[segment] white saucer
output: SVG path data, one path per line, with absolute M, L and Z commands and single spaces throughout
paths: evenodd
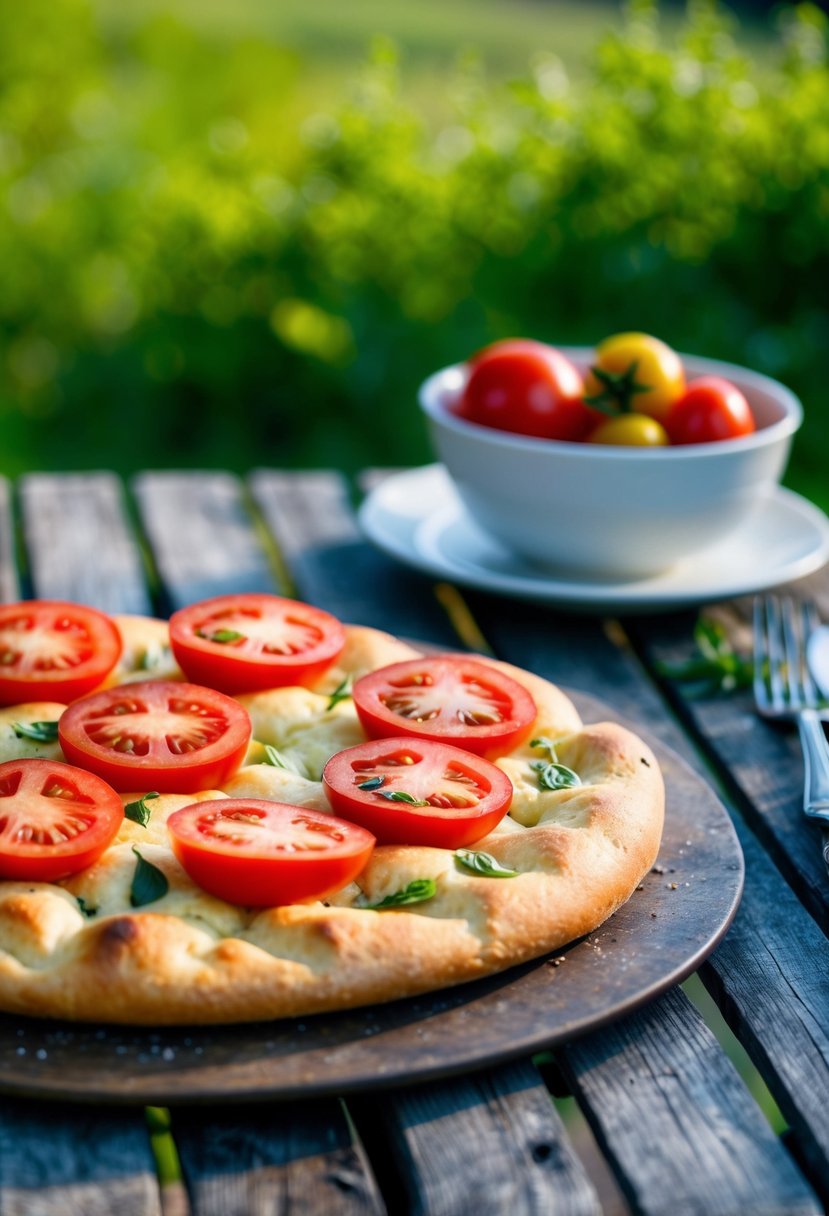
M 829 519 L 820 509 L 791 491 L 777 487 L 738 531 L 701 554 L 655 576 L 629 581 L 577 580 L 536 566 L 504 549 L 474 524 L 460 501 L 443 466 L 435 464 L 392 475 L 371 493 L 360 509 L 360 522 L 367 536 L 389 555 L 426 573 L 459 584 L 524 599 L 593 610 L 637 611 L 680 607 L 748 594 L 805 576 L 820 568 L 829 559 Z

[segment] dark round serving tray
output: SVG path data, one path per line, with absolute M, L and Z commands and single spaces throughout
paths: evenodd
M 635 1009 L 691 974 L 724 935 L 737 909 L 743 882 L 743 857 L 729 816 L 710 787 L 669 749 L 649 738 L 663 768 L 667 792 L 666 824 L 658 863 L 626 905 L 596 931 L 555 954 L 489 978 L 416 998 L 334 1014 L 226 1027 L 145 1028 L 61 1023 L 0 1014 L 0 1093 L 49 1099 L 159 1105 L 216 1101 L 280 1100 L 348 1092 L 430 1079 L 503 1062 L 563 1043 Z M 581 695 L 576 698 L 587 720 L 615 717 L 609 707 Z

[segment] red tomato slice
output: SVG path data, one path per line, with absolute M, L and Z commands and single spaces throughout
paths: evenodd
M 358 679 L 353 688 L 354 704 L 365 731 L 372 738 L 402 735 L 453 743 L 477 754 L 489 757 L 505 754 L 526 737 L 536 716 L 536 707 L 530 694 L 517 682 L 489 665 L 461 656 L 421 657 L 387 666 Z
M 311 681 L 323 673 L 339 655 L 345 643 L 344 628 L 335 617 L 311 605 L 267 594 L 224 595 L 189 606 L 175 613 L 170 620 L 171 645 L 176 659 L 188 678 L 232 694 L 254 691 Z
M 239 703 L 217 691 L 187 683 L 152 681 L 124 685 L 98 692 L 71 705 L 59 719 L 59 740 L 66 758 L 98 774 L 120 791 L 148 790 L 175 793 L 189 793 L 218 786 L 241 766 L 251 737 L 250 717 Z
M 19 759 L 0 764 L 0 878 L 49 882 L 58 880 L 89 866 L 100 856 L 116 835 L 124 817 L 121 800 L 113 789 L 98 777 L 67 764 L 39 759 Z
M 377 739 L 337 753 L 325 764 L 323 782 L 332 810 L 370 830 L 380 843 L 423 845 L 454 849 L 479 840 L 493 830 L 509 809 L 514 787 L 504 772 L 486 760 L 449 744 L 408 738 Z
M 226 901 L 250 907 L 268 907 L 321 898 L 354 880 L 367 863 L 375 843 L 373 835 L 361 827 L 317 811 L 274 802 L 252 799 L 230 799 L 193 804 L 174 812 L 167 820 L 173 851 L 192 880 L 208 892 Z
M 60 601 L 32 600 L 0 606 L 0 704 L 7 705 L 36 700 L 52 700 L 68 703 L 92 691 L 114 667 L 121 653 L 122 643 L 117 627 L 104 613 L 89 607 Z

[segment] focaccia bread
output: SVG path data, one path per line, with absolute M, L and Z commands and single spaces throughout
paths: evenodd
M 529 690 L 538 710 L 531 736 L 552 739 L 559 760 L 580 775 L 581 785 L 556 791 L 540 788 L 530 741 L 497 761 L 515 788 L 510 813 L 490 835 L 474 845 L 519 874 L 509 880 L 478 876 L 459 867 L 450 849 L 381 845 L 358 880 L 325 901 L 254 910 L 231 905 L 204 892 L 189 879 L 171 851 L 164 822 L 174 810 L 195 801 L 229 797 L 258 797 L 329 811 L 320 776 L 329 756 L 366 738 L 350 699 L 330 707 L 330 693 L 346 677 L 417 655 L 409 645 L 371 629 L 351 627 L 340 661 L 311 689 L 285 688 L 239 697 L 251 715 L 254 737 L 246 765 L 220 790 L 155 798 L 147 827 L 126 819 L 114 842 L 93 866 L 58 883 L 0 881 L 0 1009 L 34 1015 L 135 1024 L 227 1023 L 297 1015 L 385 1001 L 475 979 L 550 952 L 594 929 L 626 901 L 656 859 L 663 819 L 663 786 L 657 762 L 646 744 L 614 722 L 584 726 L 570 700 L 550 683 L 508 665 L 496 664 Z M 41 702 L 0 711 L 1 757 L 28 755 L 61 758 L 58 745 L 17 738 L 13 724 L 58 720 L 62 705 Z M 146 909 L 130 907 L 130 886 L 136 862 L 133 846 L 168 878 L 168 892 Z M 426 902 L 385 912 L 364 908 L 420 879 L 434 879 L 437 894 Z M 134 627 L 135 636 L 163 649 L 164 633 L 155 625 Z M 277 748 L 287 767 L 261 763 L 265 744 Z

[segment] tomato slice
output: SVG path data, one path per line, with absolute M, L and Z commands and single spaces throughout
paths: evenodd
M 268 907 L 323 897 L 352 882 L 366 865 L 376 842 L 372 834 L 359 826 L 316 811 L 280 803 L 254 799 L 231 799 L 193 804 L 174 812 L 167 820 L 173 851 L 192 880 L 211 894 L 232 903 L 253 907 Z
M 387 666 L 360 678 L 353 686 L 354 704 L 365 731 L 372 738 L 402 735 L 453 743 L 477 754 L 489 757 L 505 754 L 526 737 L 536 716 L 536 706 L 530 694 L 514 680 L 493 667 L 463 656 L 420 657 Z
M 117 627 L 105 614 L 93 608 L 61 601 L 32 600 L 3 605 L 0 609 L 0 704 L 7 705 L 36 700 L 55 700 L 68 703 L 92 691 L 117 663 L 123 645 Z
M 50 882 L 63 878 L 92 864 L 113 840 L 124 818 L 124 813 L 120 798 L 112 788 L 96 776 L 64 763 L 39 759 L 20 759 L 0 764 L 0 878 Z
M 72 704 L 59 719 L 59 741 L 67 759 L 93 771 L 121 791 L 150 790 L 173 793 L 189 793 L 218 786 L 240 768 L 251 737 L 251 722 L 246 710 L 236 701 L 215 690 L 185 683 L 148 680 L 101 691 Z
M 345 632 L 340 622 L 331 614 L 307 604 L 263 593 L 221 596 L 189 606 L 173 614 L 170 620 L 170 639 L 176 659 L 188 678 L 232 694 L 249 692 L 311 681 L 323 673 L 341 653 L 345 643 Z
M 509 809 L 514 787 L 504 772 L 486 760 L 449 744 L 406 738 L 388 738 L 369 741 L 335 754 L 324 767 L 323 784 L 334 812 L 370 830 L 380 843 L 427 845 L 454 849 L 479 840 L 493 830 Z

